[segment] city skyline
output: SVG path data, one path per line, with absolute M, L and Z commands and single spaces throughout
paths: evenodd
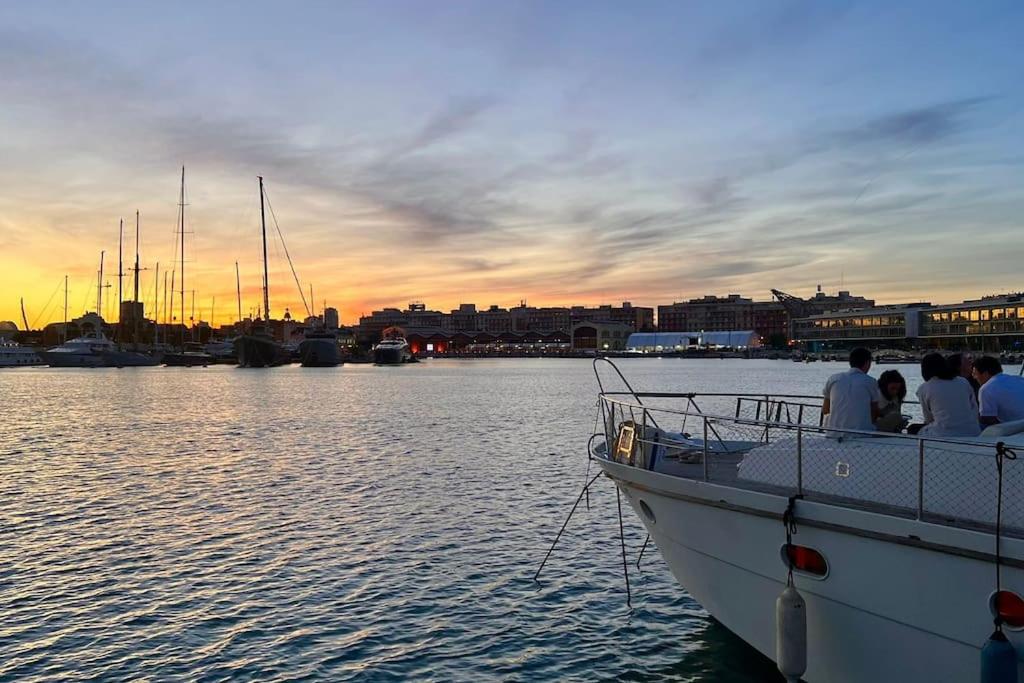
M 258 303 L 261 277 L 257 175 L 262 175 L 302 284 L 351 323 L 370 311 L 420 300 L 441 311 L 461 304 L 594 305 L 627 301 L 646 307 L 713 293 L 769 298 L 772 286 L 803 296 L 841 288 L 888 303 L 922 300 L 950 302 L 1019 289 L 1017 249 L 1024 159 L 1016 30 L 1024 8 L 1014 3 L 885 6 L 854 3 L 790 3 L 775 6 L 650 4 L 639 9 L 592 3 L 502 6 L 389 4 L 371 7 L 309 4 L 299 13 L 269 4 L 145 8 L 127 4 L 6 6 L 0 12 L 0 146 L 6 159 L 0 170 L 0 319 L 21 322 L 20 297 L 36 327 L 61 319 L 63 275 L 70 276 L 69 318 L 94 307 L 99 251 L 106 250 L 106 298 L 116 300 L 117 220 L 125 218 L 125 266 L 134 259 L 134 211 L 141 211 L 144 300 L 152 301 L 154 263 L 172 267 L 180 165 L 188 172 L 187 290 L 197 289 L 197 311 L 217 301 L 216 325 L 237 318 L 234 264 L 240 262 L 245 314 Z M 270 217 L 272 313 L 305 316 Z

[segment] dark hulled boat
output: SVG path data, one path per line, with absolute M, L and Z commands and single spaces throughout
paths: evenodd
M 341 353 L 336 334 L 323 328 L 307 331 L 303 340 L 299 345 L 298 350 L 302 367 L 333 367 L 342 363 Z
M 201 344 L 192 342 L 187 342 L 184 346 L 183 350 L 179 352 L 171 352 L 164 354 L 163 361 L 164 365 L 175 367 L 204 367 L 214 362 L 214 357 L 210 354 L 204 352 Z
M 291 363 L 291 353 L 280 343 L 275 340 L 269 328 L 268 324 L 257 319 L 248 332 L 236 338 L 234 344 L 239 367 L 250 368 L 274 367 Z M 259 175 L 260 209 L 263 255 L 263 314 L 268 322 L 270 320 L 269 307 L 269 280 L 267 260 L 267 248 L 263 177 Z
M 291 363 L 291 355 L 286 348 L 273 338 L 266 326 L 257 321 L 249 332 L 236 338 L 234 343 L 239 367 L 254 368 L 274 367 Z

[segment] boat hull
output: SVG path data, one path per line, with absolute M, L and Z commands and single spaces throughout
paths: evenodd
M 412 356 L 407 348 L 374 348 L 374 362 L 379 365 L 394 365 L 411 362 Z
M 110 351 L 102 354 L 103 361 L 103 365 L 107 367 L 146 367 L 159 365 L 162 357 L 133 351 Z
M 40 357 L 38 353 L 31 352 L 29 353 L 0 353 L 0 368 L 13 367 L 25 367 L 46 365 L 46 362 Z
M 302 367 L 333 367 L 341 364 L 342 360 L 339 346 L 334 338 L 307 338 L 301 342 L 298 349 Z
M 163 358 L 163 364 L 170 367 L 205 367 L 216 362 L 212 355 L 204 353 L 177 352 L 165 354 Z
M 291 362 L 291 357 L 287 350 L 271 338 L 260 336 L 241 336 L 235 342 L 235 346 L 239 367 L 256 368 L 281 366 Z
M 807 602 L 808 668 L 803 680 L 810 682 L 860 683 L 870 681 L 959 681 L 976 680 L 981 647 L 993 628 L 988 603 L 993 587 L 994 566 L 985 554 L 991 551 L 991 535 L 803 501 L 798 504 L 798 533 L 793 542 L 821 551 L 830 565 L 824 580 L 796 573 L 796 586 Z M 775 601 L 785 587 L 787 570 L 781 554 L 786 535 L 780 519 L 788 501 L 784 497 L 673 477 L 599 459 L 600 465 L 617 484 L 649 533 L 678 582 L 720 622 L 772 660 L 775 654 Z M 1024 543 L 1019 539 L 1004 539 L 1008 556 L 1016 557 L 1016 566 L 1003 566 L 1003 586 L 1020 594 L 1024 591 L 1024 571 L 1020 567 Z M 1018 631 L 1008 633 L 1020 653 L 1024 648 L 1024 639 Z
M 106 366 L 103 356 L 98 354 L 84 353 L 70 353 L 47 351 L 41 351 L 40 355 L 43 361 L 51 367 L 89 368 Z

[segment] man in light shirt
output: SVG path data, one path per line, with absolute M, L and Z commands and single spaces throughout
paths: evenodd
M 973 372 L 975 378 L 981 386 L 978 392 L 980 420 L 982 425 L 987 425 L 1024 419 L 1024 378 L 1004 374 L 999 359 L 989 356 L 984 356 L 975 360 Z
M 823 392 L 824 399 L 822 409 L 828 428 L 863 431 L 874 431 L 880 408 L 885 402 L 876 381 L 867 374 L 872 364 L 872 356 L 869 350 L 862 348 L 855 348 L 849 355 L 850 370 L 836 374 L 828 379 Z

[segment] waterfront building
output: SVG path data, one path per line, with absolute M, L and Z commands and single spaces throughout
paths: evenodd
M 556 332 L 568 333 L 572 326 L 572 320 L 569 308 L 561 307 L 548 307 L 540 308 L 528 306 L 522 301 L 519 306 L 512 308 L 510 312 L 514 331 L 521 332 L 530 331 L 543 333 Z
M 1024 294 L 999 294 L 953 304 L 934 305 L 919 303 L 885 306 L 849 311 L 835 311 L 793 320 L 795 340 L 814 350 L 865 345 L 877 348 L 968 350 L 992 352 L 1024 350 Z
M 730 294 L 725 297 L 711 295 L 658 307 L 658 332 L 680 332 L 689 330 L 722 331 L 752 329 L 766 343 L 776 346 L 784 346 L 789 338 L 789 315 L 784 305 L 776 301 L 756 301 L 738 294 Z
M 571 338 L 569 333 L 557 331 L 546 333 L 528 331 L 524 332 L 507 331 L 499 333 L 480 331 L 453 331 L 435 328 L 407 328 L 405 337 L 414 355 L 423 356 L 457 356 L 528 355 L 562 354 L 570 350 Z
M 571 331 L 571 346 L 574 351 L 616 351 L 625 350 L 627 340 L 633 331 L 633 326 L 619 322 L 603 321 L 586 321 L 575 324 Z
M 635 333 L 630 335 L 625 343 L 628 351 L 642 354 L 651 353 L 667 353 L 701 349 L 705 350 L 722 349 L 743 350 L 759 347 L 761 343 L 760 335 L 750 329 L 746 331 L 702 331 L 698 332 L 690 331 L 646 333 Z
M 427 310 L 425 304 L 421 302 L 411 302 L 405 311 L 394 308 L 385 308 L 360 317 L 359 324 L 357 328 L 357 337 L 361 343 L 368 344 L 375 343 L 380 340 L 382 332 L 389 327 L 400 327 L 404 329 L 412 327 L 432 327 L 441 328 L 445 315 L 438 311 Z
M 881 306 L 851 310 L 834 311 L 819 313 L 792 321 L 794 341 L 805 345 L 812 350 L 836 349 L 862 345 L 884 348 L 908 349 L 912 347 L 919 333 L 919 313 L 931 305 L 926 303 Z
M 102 333 L 109 336 L 110 328 L 100 315 L 94 312 L 87 312 L 81 316 L 74 318 L 67 323 L 57 322 L 46 325 L 43 330 L 43 345 L 48 346 L 56 346 L 64 341 L 76 338 L 88 334 L 95 334 Z
M 947 349 L 969 349 L 981 351 L 1021 351 L 1024 347 L 1024 294 L 1017 293 L 988 296 L 955 304 L 935 306 L 920 312 L 919 338 L 923 346 Z
M 612 322 L 626 325 L 633 331 L 654 331 L 654 308 L 648 307 L 633 306 L 630 301 L 624 301 L 621 306 L 603 305 L 590 308 L 582 306 L 572 306 L 569 311 L 572 324 L 583 322 Z

